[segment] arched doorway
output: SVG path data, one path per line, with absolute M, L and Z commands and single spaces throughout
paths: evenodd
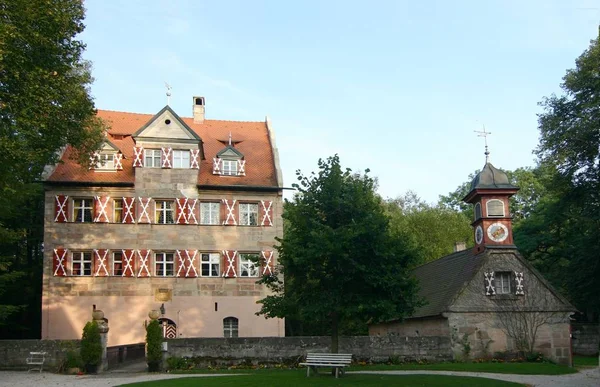
M 159 318 L 158 320 L 162 327 L 163 337 L 167 339 L 173 339 L 177 338 L 177 327 L 176 323 L 172 320 L 167 318 Z

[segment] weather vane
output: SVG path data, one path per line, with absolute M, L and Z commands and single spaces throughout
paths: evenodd
M 170 105 L 171 89 L 173 88 L 166 82 L 165 81 L 165 86 L 167 90 L 166 92 L 167 100 L 167 105 Z
M 482 125 L 484 130 L 480 131 L 475 130 L 474 132 L 477 133 L 478 137 L 484 137 L 485 145 L 485 149 L 486 163 L 490 162 L 489 161 L 489 155 L 490 153 L 488 149 L 487 138 L 487 136 L 491 134 L 491 132 L 487 132 L 485 128 L 485 125 Z

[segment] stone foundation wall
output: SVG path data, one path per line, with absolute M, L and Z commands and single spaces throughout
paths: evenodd
M 599 324 L 587 323 L 572 323 L 573 349 L 574 354 L 591 356 L 598 354 L 600 345 L 600 337 Z
M 264 337 L 262 338 L 193 338 L 168 340 L 166 357 L 200 357 L 207 364 L 213 363 L 220 364 L 238 364 L 248 359 L 255 363 L 264 363 L 297 362 L 310 352 L 330 352 L 331 337 Z M 391 334 L 384 336 L 373 336 L 341 337 L 339 343 L 339 353 L 352 353 L 355 360 L 364 361 L 388 361 L 391 357 L 402 360 L 426 359 L 432 361 L 443 361 L 452 359 L 449 337 L 405 337 Z
M 29 356 L 29 352 L 47 352 L 47 356 L 44 365 L 44 371 L 56 371 L 69 350 L 79 351 L 80 344 L 80 340 L 0 340 L 0 369 L 29 369 L 25 359 Z

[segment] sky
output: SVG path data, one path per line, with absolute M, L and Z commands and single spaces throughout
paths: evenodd
M 192 116 L 192 96 L 205 96 L 207 119 L 261 121 L 268 115 L 274 128 L 285 187 L 292 187 L 299 169 L 305 176 L 317 169 L 317 159 L 339 154 L 342 166 L 358 171 L 370 170 L 370 175 L 378 179 L 378 192 L 385 198 L 396 198 L 410 190 L 429 203 L 454 190 L 485 164 L 484 139 L 475 133 L 485 127 L 489 134 L 490 161 L 497 167 L 511 170 L 536 164 L 534 150 L 538 144 L 537 114 L 544 110 L 537 104 L 552 93 L 560 94 L 562 78 L 598 34 L 600 3 L 596 0 L 378 1 L 322 1 L 86 0 L 86 29 L 79 38 L 87 45 L 84 57 L 92 62 L 95 81 L 90 89 L 98 109 L 155 114 L 167 104 L 165 81 L 172 86 L 170 105 L 182 118 Z

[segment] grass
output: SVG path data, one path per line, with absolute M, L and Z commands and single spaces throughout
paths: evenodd
M 215 377 L 190 377 L 128 384 L 123 386 L 174 387 L 186 387 L 196 386 L 211 387 L 215 386 L 226 387 L 301 386 L 378 386 L 403 386 L 407 387 L 414 386 L 447 386 L 451 387 L 478 386 L 500 387 L 509 386 L 524 386 L 520 384 L 484 378 L 435 375 L 408 375 L 404 376 L 388 375 L 370 375 L 348 374 L 339 379 L 325 373 L 307 378 L 305 370 L 272 370 L 261 372 L 247 370 L 248 375 L 242 375 Z
M 551 363 L 477 363 L 468 363 L 446 363 L 424 364 L 383 365 L 354 366 L 350 367 L 350 371 L 371 370 L 422 370 L 443 371 L 474 372 L 480 372 L 510 374 L 535 375 L 559 375 L 577 373 L 576 369 Z
M 597 356 L 589 356 L 575 355 L 573 358 L 573 365 L 576 367 L 595 367 L 599 366 L 599 357 Z

